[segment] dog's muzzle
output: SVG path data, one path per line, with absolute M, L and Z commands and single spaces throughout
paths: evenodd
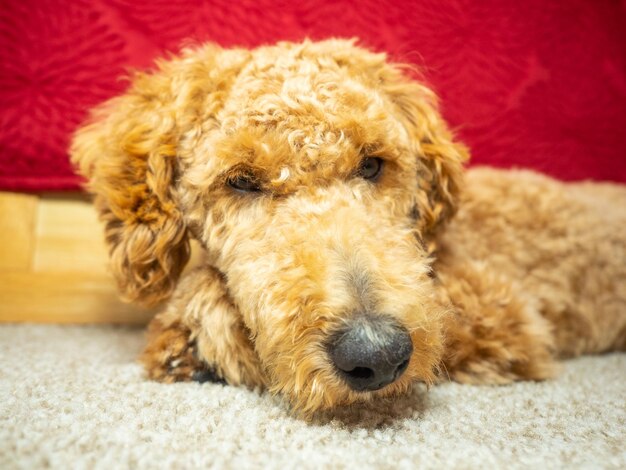
M 328 346 L 329 355 L 338 373 L 351 389 L 358 391 L 372 391 L 380 389 L 398 379 L 407 368 L 413 348 L 410 336 L 407 330 L 391 318 L 383 316 L 365 314 L 355 318 L 344 328 L 333 336 Z

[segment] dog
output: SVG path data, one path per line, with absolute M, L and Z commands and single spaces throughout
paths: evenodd
M 407 69 L 348 40 L 333 39 L 319 42 L 284 43 L 253 49 L 223 49 L 213 44 L 199 45 L 158 63 L 154 71 L 133 74 L 128 91 L 95 109 L 89 121 L 75 133 L 69 154 L 86 179 L 105 229 L 112 270 L 125 300 L 150 305 L 165 303 L 148 328 L 148 343 L 141 360 L 150 378 L 160 381 L 219 381 L 280 393 L 303 416 L 355 403 L 404 394 L 416 383 L 433 384 L 447 379 L 471 384 L 504 384 L 520 380 L 543 380 L 554 376 L 559 358 L 626 349 L 626 188 L 608 183 L 562 183 L 533 172 L 482 168 L 464 170 L 469 150 L 455 139 L 439 112 L 435 94 Z M 202 262 L 181 276 L 190 255 L 190 238 L 202 245 Z

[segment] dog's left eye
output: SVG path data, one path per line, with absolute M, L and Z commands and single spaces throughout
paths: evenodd
M 227 181 L 228 186 L 238 191 L 245 192 L 259 192 L 261 189 L 259 184 L 252 176 L 244 175 L 240 175 L 235 177 L 229 178 Z
M 376 181 L 380 175 L 382 171 L 383 165 L 383 159 L 376 157 L 365 157 L 362 161 L 358 171 L 358 175 L 363 178 L 369 180 Z

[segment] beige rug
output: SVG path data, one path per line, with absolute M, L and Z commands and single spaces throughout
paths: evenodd
M 384 468 L 626 468 L 626 354 L 584 358 L 566 363 L 558 380 L 545 383 L 523 383 L 505 387 L 475 387 L 446 384 L 427 391 L 420 389 L 408 398 L 388 404 L 342 411 L 340 418 L 308 424 L 290 416 L 281 401 L 239 388 L 209 384 L 162 385 L 144 380 L 141 368 L 133 361 L 143 345 L 143 330 L 108 327 L 0 326 L 0 468 L 82 468 L 86 469 L 163 468 Z

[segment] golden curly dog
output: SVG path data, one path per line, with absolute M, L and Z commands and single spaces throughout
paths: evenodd
M 469 153 L 453 136 L 440 116 L 433 91 L 407 77 L 404 68 L 343 39 L 227 51 L 211 44 L 183 51 L 179 57 L 158 63 L 157 71 L 134 74 L 129 91 L 97 108 L 90 123 L 77 132 L 71 150 L 73 160 L 87 178 L 106 231 L 112 269 L 125 299 L 149 304 L 168 301 L 149 327 L 149 343 L 141 359 L 151 378 L 167 382 L 183 380 L 222 380 L 230 384 L 264 388 L 284 396 L 303 416 L 351 403 L 405 393 L 415 382 L 433 383 L 447 378 L 466 383 L 501 384 L 517 380 L 540 380 L 553 376 L 556 358 L 626 349 L 626 189 L 612 184 L 563 184 L 530 171 L 462 170 Z M 203 246 L 202 265 L 179 277 L 189 257 L 191 236 Z

